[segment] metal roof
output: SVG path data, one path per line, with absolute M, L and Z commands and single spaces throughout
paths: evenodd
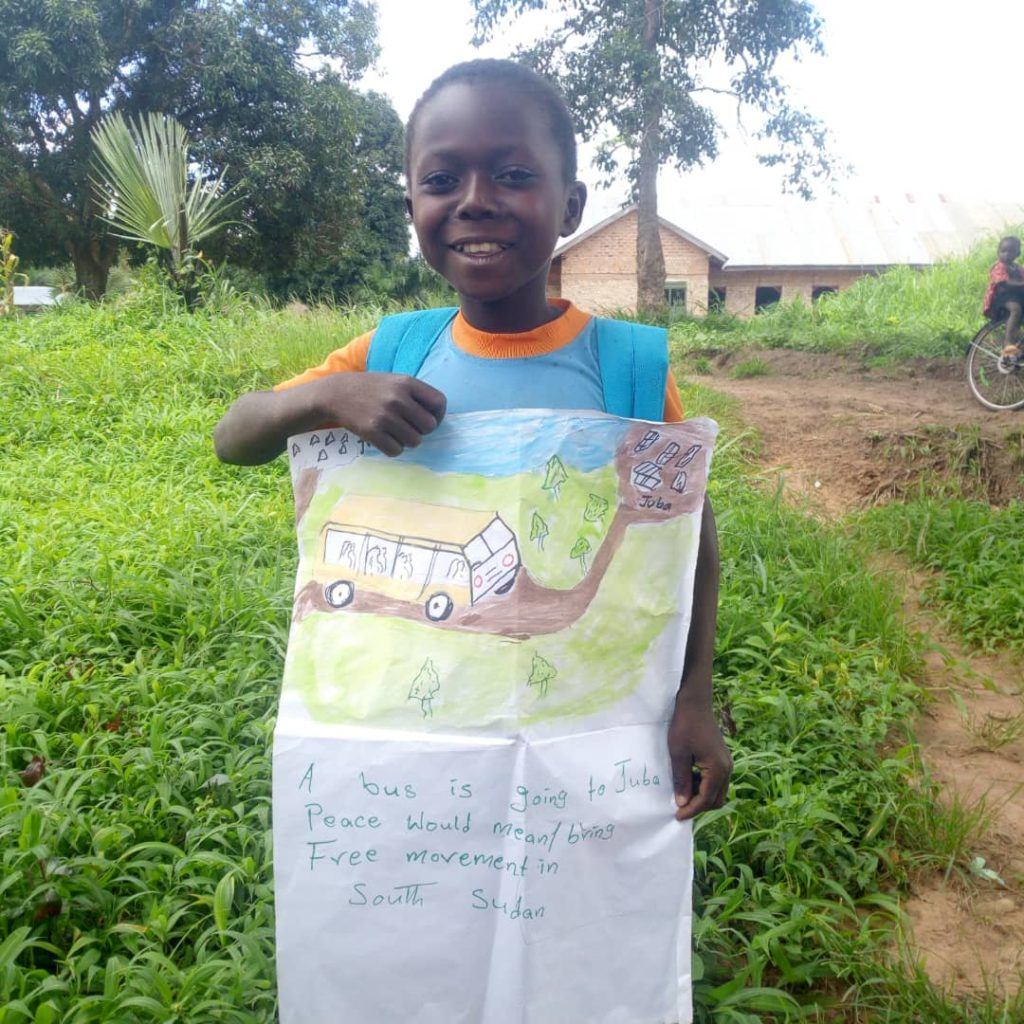
M 636 204 L 630 205 L 610 215 L 556 248 L 554 258 L 558 257 L 609 225 L 637 209 Z M 722 261 L 726 259 L 725 255 L 699 238 L 663 217 L 658 216 L 659 225 L 676 234 L 711 256 Z
M 735 201 L 691 204 L 667 194 L 660 201 L 663 224 L 724 261 L 727 270 L 748 267 L 877 267 L 901 264 L 925 266 L 962 253 L 983 238 L 1024 223 L 1024 201 L 953 200 L 943 195 L 919 196 L 908 193 L 896 196 L 871 195 L 859 201 L 806 201 L 784 196 L 771 203 Z M 634 208 L 630 206 L 588 230 L 556 250 L 556 256 Z M 710 244 L 699 241 L 698 237 L 712 240 Z

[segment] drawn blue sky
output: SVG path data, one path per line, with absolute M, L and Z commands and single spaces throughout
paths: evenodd
M 583 412 L 567 415 L 563 411 L 512 410 L 497 416 L 490 412 L 451 415 L 415 449 L 406 450 L 399 459 L 438 471 L 443 462 L 445 470 L 487 476 L 506 476 L 522 471 L 523 466 L 541 469 L 555 451 L 567 466 L 586 473 L 610 463 L 631 423 L 601 414 Z M 373 457 L 387 458 L 374 450 Z

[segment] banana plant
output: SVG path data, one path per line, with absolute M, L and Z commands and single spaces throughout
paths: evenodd
M 19 257 L 13 253 L 13 234 L 0 227 L 0 316 L 14 314 L 14 287 L 16 279 L 21 279 L 26 285 L 29 279 L 27 275 L 18 272 Z
M 222 190 L 227 167 L 211 182 L 195 177 L 189 182 L 188 140 L 184 127 L 172 117 L 150 112 L 131 122 L 118 112 L 104 117 L 93 131 L 94 163 L 93 186 L 106 218 L 119 237 L 156 247 L 165 253 L 170 275 L 176 286 L 188 296 L 201 255 L 194 248 L 203 240 L 234 222 L 228 216 L 241 200 L 237 185 L 228 191 Z

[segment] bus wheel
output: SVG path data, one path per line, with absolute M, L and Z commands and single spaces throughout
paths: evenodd
M 447 595 L 443 593 L 436 593 L 429 598 L 425 605 L 425 611 L 427 618 L 433 621 L 441 621 L 447 619 L 450 615 L 454 607 L 452 599 Z
M 332 583 L 325 587 L 324 593 L 326 601 L 334 608 L 341 608 L 351 603 L 355 595 L 355 590 L 352 583 L 344 580 L 340 580 Z
M 505 582 L 495 590 L 495 594 L 499 595 L 503 595 L 509 592 L 512 588 L 516 580 L 517 575 L 517 571 L 513 571 L 506 582 Z

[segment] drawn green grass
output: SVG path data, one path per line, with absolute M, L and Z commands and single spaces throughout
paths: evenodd
M 440 629 L 426 623 L 344 612 L 312 612 L 293 627 L 284 686 L 299 690 L 311 715 L 319 721 L 374 724 L 383 727 L 414 727 L 420 711 L 406 700 L 410 684 L 428 653 L 442 678 L 442 695 L 435 702 L 431 726 L 439 729 L 486 728 L 500 722 L 506 727 L 593 714 L 614 704 L 638 685 L 644 672 L 645 654 L 676 604 L 674 567 L 658 557 L 657 532 L 640 527 L 629 530 L 591 605 L 575 625 L 558 633 L 533 637 L 526 641 Z M 544 694 L 528 685 L 535 652 L 558 669 L 558 681 Z M 638 601 L 632 582 L 637 564 L 649 565 L 649 587 Z M 689 519 L 677 523 L 683 537 L 693 532 Z M 364 681 L 358 688 L 349 681 L 354 678 Z

